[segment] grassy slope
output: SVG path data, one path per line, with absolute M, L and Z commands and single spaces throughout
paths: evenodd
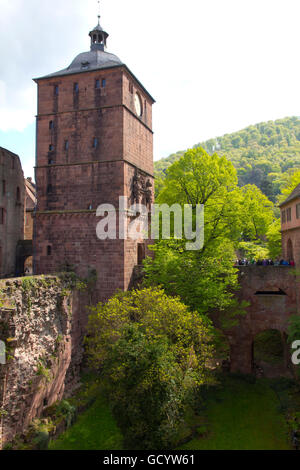
M 182 447 L 182 449 L 197 450 L 287 450 L 292 448 L 289 442 L 287 428 L 283 415 L 278 412 L 279 402 L 277 397 L 266 380 L 261 379 L 253 385 L 239 379 L 231 378 L 225 380 L 224 386 L 215 392 L 211 393 L 207 401 L 207 427 L 210 431 L 206 437 L 195 439 Z M 116 424 L 104 399 L 100 396 L 92 406 L 80 416 L 74 426 L 67 431 L 49 446 L 49 450 L 122 450 L 122 436 Z
M 92 406 L 78 418 L 75 424 L 55 441 L 51 442 L 49 449 L 52 450 L 122 450 L 122 436 L 118 428 L 104 399 L 100 396 Z
M 206 437 L 195 439 L 184 446 L 183 449 L 194 450 L 287 450 L 292 448 L 289 442 L 287 428 L 283 415 L 278 412 L 279 403 L 275 393 L 263 379 L 253 385 L 237 379 L 230 379 L 225 382 L 225 387 L 208 400 L 207 417 L 207 422 L 210 432 Z

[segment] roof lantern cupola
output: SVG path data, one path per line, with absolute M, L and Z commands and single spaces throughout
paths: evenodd
M 104 31 L 100 24 L 100 15 L 98 15 L 98 23 L 96 27 L 89 33 L 89 35 L 91 39 L 91 51 L 98 50 L 105 51 L 106 49 L 107 43 L 107 39 L 109 35 L 106 31 Z

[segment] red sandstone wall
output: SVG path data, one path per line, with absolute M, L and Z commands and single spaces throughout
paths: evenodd
M 139 168 L 152 182 L 152 192 L 154 184 L 152 176 L 153 170 L 152 100 L 135 79 L 123 66 L 111 69 L 42 80 L 38 82 L 39 107 L 38 111 L 37 160 L 36 176 L 38 202 L 34 233 L 34 267 L 36 274 L 58 272 L 67 264 L 72 265 L 80 275 L 85 277 L 91 269 L 96 269 L 98 276 L 96 291 L 98 300 L 106 300 L 118 289 L 127 289 L 132 277 L 133 269 L 137 262 L 137 244 L 143 240 L 133 241 L 114 240 L 100 241 L 96 236 L 96 226 L 98 222 L 94 212 L 101 203 L 113 204 L 117 209 L 119 204 L 119 196 L 127 195 L 130 206 L 132 202 L 133 178 Z M 143 105 L 143 114 L 140 118 L 135 115 L 134 98 L 136 90 L 140 94 Z M 107 79 L 105 88 L 95 89 L 95 79 Z M 54 86 L 59 85 L 59 97 L 54 96 Z M 96 149 L 92 146 L 94 137 L 98 138 L 98 145 Z M 74 92 L 74 83 L 78 83 L 79 89 L 78 96 Z M 54 129 L 48 128 L 51 120 L 54 124 Z M 69 149 L 64 148 L 68 139 Z M 49 145 L 53 145 L 53 149 L 49 151 Z
M 231 367 L 232 371 L 239 371 L 245 373 L 252 373 L 252 367 L 253 353 L 252 348 L 254 339 L 257 334 L 265 330 L 274 329 L 284 333 L 287 331 L 288 321 L 290 316 L 299 312 L 299 284 L 290 267 L 280 266 L 250 266 L 240 268 L 240 279 L 241 289 L 238 293 L 238 299 L 247 301 L 251 304 L 247 309 L 247 315 L 241 318 L 239 325 L 231 330 L 229 335 L 229 339 L 231 347 Z M 286 294 L 285 296 L 269 295 L 254 295 L 259 291 L 267 292 L 270 291 L 277 291 L 280 289 Z

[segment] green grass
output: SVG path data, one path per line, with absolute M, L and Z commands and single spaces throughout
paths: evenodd
M 211 393 L 207 400 L 206 420 L 209 431 L 205 437 L 196 438 L 181 448 L 188 450 L 285 450 L 292 449 L 289 439 L 287 426 L 283 415 L 279 411 L 279 402 L 275 392 L 271 389 L 267 380 L 262 379 L 253 384 L 237 378 L 229 378 L 224 381 L 223 386 L 218 392 Z
M 49 446 L 49 450 L 122 450 L 122 436 L 112 416 L 108 406 L 103 397 L 99 396 L 93 405 L 86 411 L 78 417 L 78 419 L 74 425 L 56 440 L 51 442 Z

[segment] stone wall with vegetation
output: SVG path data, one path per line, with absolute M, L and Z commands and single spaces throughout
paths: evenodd
M 6 364 L 0 366 L 0 429 L 1 447 L 18 433 L 22 432 L 27 428 L 34 418 L 41 416 L 43 410 L 62 398 L 65 391 L 66 375 L 68 370 L 72 370 L 71 378 L 67 381 L 73 385 L 76 381 L 76 370 L 81 357 L 82 349 L 82 318 L 79 286 L 71 275 L 43 276 L 7 280 L 0 282 L 0 340 L 6 344 Z M 74 359 L 76 365 L 72 365 L 72 350 Z

